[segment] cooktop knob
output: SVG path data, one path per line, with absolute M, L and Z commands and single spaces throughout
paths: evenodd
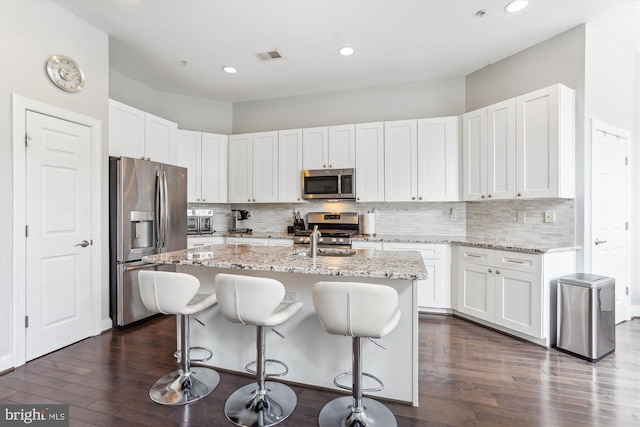
M 336 238 L 332 238 L 332 240 L 330 240 L 334 243 L 338 241 L 337 240 Z
M 338 241 L 339 243 L 343 243 L 344 241 L 344 239 L 343 238 L 339 238 Z

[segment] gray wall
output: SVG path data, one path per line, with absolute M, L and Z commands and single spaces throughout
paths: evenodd
M 178 123 L 180 129 L 223 134 L 232 134 L 232 121 L 233 107 L 232 103 L 220 102 L 200 98 L 160 92 L 116 72 L 112 70 L 109 74 L 110 80 L 109 97 L 123 103 L 174 122 Z
M 460 115 L 464 112 L 465 92 L 463 77 L 418 82 L 409 84 L 388 86 L 311 95 L 238 103 L 234 104 L 233 113 L 233 134 L 251 132 L 320 126 L 420 118 L 439 117 Z
M 11 116 L 11 94 L 16 94 L 101 120 L 103 133 L 103 146 L 94 148 L 102 151 L 104 159 L 103 172 L 103 205 L 107 207 L 107 155 L 108 93 L 109 82 L 108 69 L 108 36 L 48 0 L 19 1 L 15 0 L 0 0 L 0 119 L 0 358 L 0 363 L 12 354 L 13 304 L 13 207 L 12 198 L 13 178 L 12 157 L 13 147 Z M 53 54 L 60 54 L 71 57 L 78 61 L 86 75 L 86 87 L 81 93 L 69 94 L 58 89 L 51 84 L 45 72 L 45 61 Z M 102 236 L 94 236 L 96 244 L 103 244 L 103 253 L 108 253 L 105 224 Z M 103 279 L 105 290 L 108 285 L 108 268 L 105 260 Z

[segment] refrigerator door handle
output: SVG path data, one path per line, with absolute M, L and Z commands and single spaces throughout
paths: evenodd
M 163 227 L 162 244 L 162 248 L 166 247 L 166 240 L 167 232 L 169 225 L 169 203 L 168 194 L 167 175 L 164 170 L 162 173 L 163 197 Z
M 156 192 L 155 203 L 156 243 L 156 247 L 160 248 L 164 247 L 164 236 L 165 232 L 164 228 L 165 224 L 164 217 L 164 178 L 164 172 L 159 169 L 156 173 Z

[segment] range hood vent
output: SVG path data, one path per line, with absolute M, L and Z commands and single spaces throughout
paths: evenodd
M 282 56 L 277 50 L 273 50 L 273 51 L 264 52 L 255 54 L 263 61 L 267 61 L 276 59 L 280 59 L 283 57 Z

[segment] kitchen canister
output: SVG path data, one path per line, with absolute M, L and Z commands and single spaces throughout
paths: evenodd
M 375 213 L 366 213 L 361 215 L 361 233 L 367 235 L 371 235 L 375 234 Z

